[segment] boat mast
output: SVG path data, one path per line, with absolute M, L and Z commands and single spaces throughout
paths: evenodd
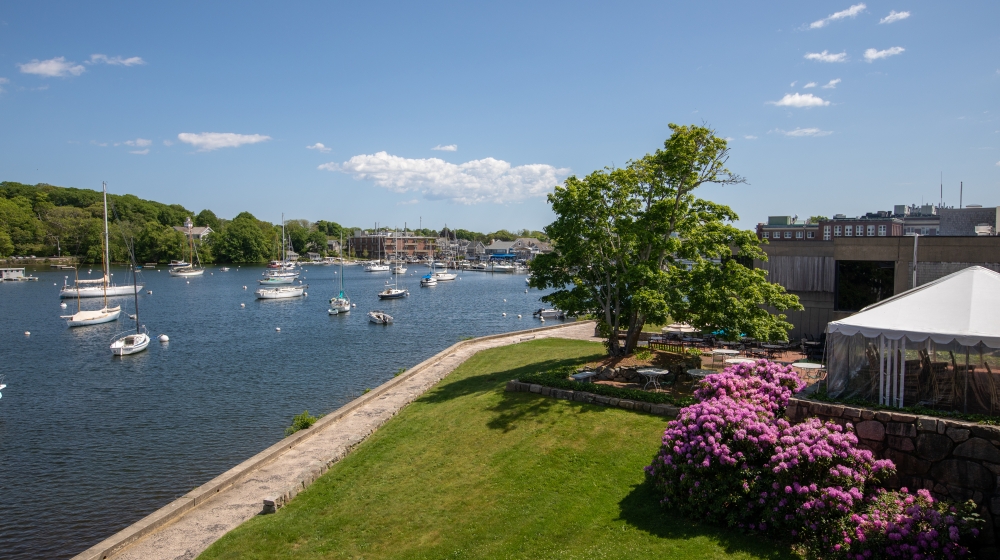
M 133 288 L 134 294 L 136 329 L 136 333 L 140 335 L 139 310 L 137 294 L 138 292 L 137 287 L 136 264 L 130 250 L 130 256 L 133 279 Z
M 283 213 L 281 214 L 282 228 L 282 244 L 281 248 L 282 254 L 282 261 L 283 263 L 287 261 L 287 258 L 285 248 L 285 241 L 286 243 L 285 234 L 285 223 Z
M 109 234 L 107 212 L 107 199 L 106 182 L 102 182 L 103 198 L 104 239 L 104 261 L 102 264 L 102 271 L 104 275 L 103 283 L 104 295 L 104 305 L 107 309 L 107 289 L 110 276 L 110 262 L 109 239 Z
M 343 273 L 344 269 L 343 252 L 343 245 L 342 247 L 343 239 L 343 234 L 341 229 L 340 240 L 340 258 L 341 262 L 340 279 L 341 286 L 339 298 L 344 298 L 344 284 Z

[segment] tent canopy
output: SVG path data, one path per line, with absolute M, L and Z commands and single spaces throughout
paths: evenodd
M 981 342 L 991 348 L 1000 348 L 1000 273 L 978 266 L 973 266 L 897 295 L 867 307 L 847 318 L 829 323 L 828 332 L 851 336 L 861 332 L 865 337 L 874 338 L 882 335 L 891 340 L 897 340 L 905 337 L 918 343 L 929 338 L 940 345 L 957 341 L 964 346 L 973 346 Z

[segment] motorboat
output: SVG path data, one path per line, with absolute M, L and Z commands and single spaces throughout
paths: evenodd
M 406 266 L 402 264 L 397 264 L 392 266 L 392 272 L 395 274 L 405 274 L 408 270 Z
M 435 275 L 431 274 L 426 274 L 428 275 L 423 276 L 420 281 L 420 285 L 426 287 L 433 286 L 437 286 L 438 280 Z
M 438 268 L 445 268 L 445 270 L 448 266 L 446 262 L 438 261 L 434 262 L 433 263 L 433 267 Z
M 443 272 L 434 272 L 434 276 L 437 281 L 452 281 L 456 279 L 457 275 L 453 273 Z
M 273 276 L 268 276 L 262 279 L 258 280 L 258 283 L 262 285 L 288 285 L 293 284 L 298 275 L 288 276 L 281 276 L 275 275 Z
M 219 271 L 226 272 L 230 271 L 230 268 L 228 267 L 221 267 Z
M 124 356 L 138 353 L 144 350 L 148 347 L 150 340 L 148 333 L 145 327 L 141 327 L 140 332 L 120 336 L 114 339 L 110 347 L 111 351 L 114 356 Z
M 508 264 L 495 263 L 492 267 L 492 271 L 496 273 L 514 273 L 516 266 Z
M 382 291 L 377 294 L 380 299 L 399 299 L 407 297 L 409 293 L 407 289 L 401 289 L 394 287 L 386 287 L 386 289 Z
M 388 325 L 393 323 L 393 317 L 390 315 L 382 311 L 374 310 L 367 313 L 370 322 L 377 324 Z
M 188 262 L 186 261 L 182 260 L 171 260 L 169 264 L 168 263 L 168 267 L 187 267 L 192 265 Z
M 298 286 L 286 286 L 270 288 L 261 288 L 255 291 L 256 299 L 283 299 L 303 296 L 308 286 L 303 284 Z
M 546 309 L 539 309 L 533 313 L 533 317 L 543 319 L 565 319 L 566 315 L 564 311 L 552 308 Z
M 389 265 L 376 262 L 372 262 L 365 266 L 364 269 L 365 272 L 386 272 L 391 270 Z
M 470 270 L 481 271 L 488 271 L 489 269 L 488 265 L 484 263 L 479 263 L 471 265 Z

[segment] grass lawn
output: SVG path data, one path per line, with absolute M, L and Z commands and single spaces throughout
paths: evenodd
M 666 422 L 663 418 L 616 409 L 503 391 L 505 381 L 537 368 L 588 362 L 597 358 L 603 347 L 593 342 L 545 339 L 480 352 L 399 414 L 287 506 L 272 515 L 256 517 L 223 537 L 200 556 L 205 559 L 293 558 L 791 558 L 785 546 L 673 517 L 662 509 L 644 479 L 643 466 L 651 462 Z

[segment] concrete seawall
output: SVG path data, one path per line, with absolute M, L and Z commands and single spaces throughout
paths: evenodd
M 193 558 L 228 531 L 256 515 L 277 509 L 318 478 L 407 404 L 420 396 L 472 355 L 482 350 L 516 343 L 534 338 L 561 338 L 592 339 L 593 322 L 585 321 L 493 335 L 462 341 L 453 345 L 322 418 L 310 428 L 287 437 L 76 556 L 74 560 Z

